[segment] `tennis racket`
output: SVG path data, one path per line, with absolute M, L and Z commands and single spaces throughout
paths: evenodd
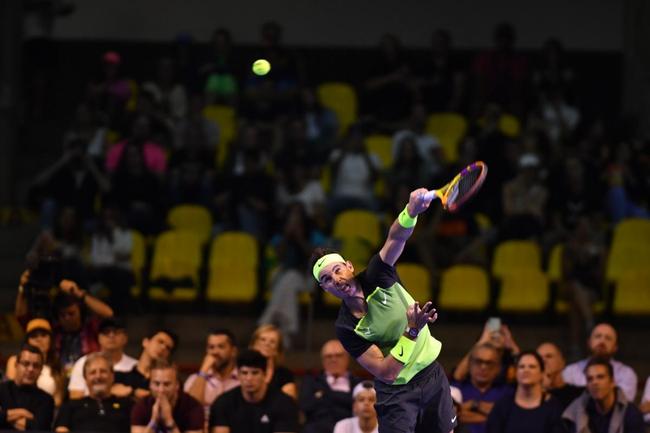
M 444 209 L 450 212 L 455 212 L 474 195 L 480 188 L 486 177 L 488 169 L 487 165 L 481 161 L 477 161 L 467 166 L 456 175 L 451 181 L 441 188 L 427 192 L 424 197 L 429 200 L 435 199 L 436 197 L 440 199 Z

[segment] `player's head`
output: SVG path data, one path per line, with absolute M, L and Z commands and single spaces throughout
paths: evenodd
M 346 260 L 337 252 L 333 250 L 325 248 L 316 248 L 312 254 L 310 261 L 311 270 L 314 277 L 322 288 L 336 297 L 342 299 L 352 296 L 356 288 L 356 283 L 354 277 L 354 268 L 351 262 Z

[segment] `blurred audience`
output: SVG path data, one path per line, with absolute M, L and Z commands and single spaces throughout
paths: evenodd
M 337 422 L 332 433 L 354 433 L 358 432 L 369 433 L 378 433 L 378 420 L 375 408 L 376 398 L 376 393 L 372 381 L 363 381 L 355 386 L 352 392 L 353 401 L 352 406 L 353 417 L 348 417 Z
M 269 389 L 281 391 L 296 400 L 298 397 L 298 391 L 294 375 L 290 370 L 279 364 L 283 359 L 284 350 L 285 350 L 283 337 L 279 328 L 274 325 L 267 324 L 259 326 L 254 332 L 249 345 L 250 349 L 257 351 L 263 355 L 267 360 L 266 367 L 265 379 Z
M 584 388 L 569 384 L 565 382 L 562 376 L 562 372 L 566 365 L 565 359 L 560 349 L 555 343 L 549 342 L 544 342 L 537 347 L 537 352 L 543 360 L 544 364 L 544 376 L 542 384 L 545 391 L 554 397 L 558 402 L 562 410 L 563 410 L 576 398 L 583 392 Z

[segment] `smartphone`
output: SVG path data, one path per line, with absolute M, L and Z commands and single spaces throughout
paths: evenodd
M 501 319 L 498 317 L 490 317 L 487 321 L 486 326 L 487 330 L 492 333 L 497 332 L 499 332 L 501 327 Z

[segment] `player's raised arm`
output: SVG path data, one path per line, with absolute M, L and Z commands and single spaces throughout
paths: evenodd
M 410 193 L 409 201 L 405 208 L 396 219 L 393 223 L 389 231 L 388 236 L 384 244 L 379 253 L 379 255 L 383 262 L 392 266 L 395 264 L 403 251 L 406 242 L 413 232 L 419 214 L 426 210 L 430 205 L 432 198 L 426 194 L 429 191 L 425 188 L 419 188 Z

